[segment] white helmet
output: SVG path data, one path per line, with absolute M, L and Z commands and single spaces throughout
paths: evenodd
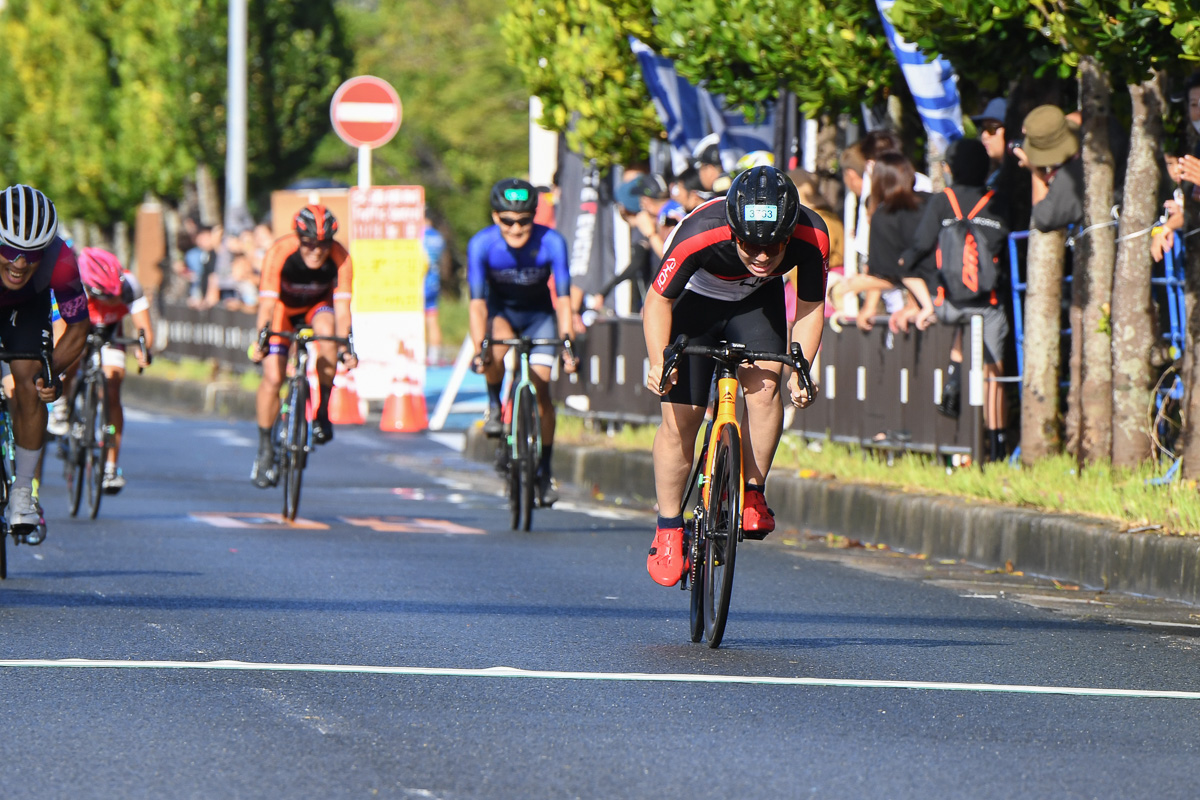
M 9 187 L 0 193 L 0 242 L 24 250 L 40 250 L 52 242 L 57 232 L 58 218 L 54 205 L 42 192 L 27 185 L 18 184 Z

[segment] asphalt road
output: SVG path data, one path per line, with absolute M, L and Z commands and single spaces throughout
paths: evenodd
M 57 462 L 49 463 L 43 496 L 51 532 L 41 547 L 9 547 L 9 579 L 0 585 L 0 796 L 7 798 L 631 798 L 673 796 L 739 798 L 1194 798 L 1199 792 L 1191 768 L 1200 743 L 1200 678 L 1194 609 L 1084 593 L 1014 575 L 989 575 L 960 564 L 934 564 L 893 553 L 824 547 L 819 538 L 784 532 L 740 548 L 731 620 L 717 651 L 687 641 L 687 594 L 653 585 L 643 569 L 653 517 L 570 493 L 552 510 L 536 512 L 531 533 L 511 532 L 499 481 L 487 466 L 463 462 L 450 439 L 342 428 L 310 461 L 297 525 L 280 523 L 281 490 L 259 491 L 248 480 L 256 434 L 252 425 L 134 414 L 129 421 L 123 466 L 130 484 L 121 496 L 105 498 L 98 520 L 69 519 Z

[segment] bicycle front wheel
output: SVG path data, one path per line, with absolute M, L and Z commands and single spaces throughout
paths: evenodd
M 704 539 L 703 534 L 703 513 L 698 509 L 693 519 L 685 521 L 685 536 L 690 558 L 690 565 L 687 577 L 690 582 L 690 606 L 689 610 L 690 636 L 692 642 L 700 642 L 705 633 L 704 575 L 701 543 Z
M 97 517 L 103 492 L 102 488 L 107 449 L 108 416 L 105 400 L 105 379 L 102 372 L 97 372 L 88 383 L 85 418 L 85 443 L 86 449 L 85 466 L 89 516 L 92 520 Z
M 532 512 L 535 499 L 536 473 L 538 457 L 538 417 L 536 396 L 531 387 L 525 386 L 521 390 L 514 422 L 518 456 L 518 465 L 520 488 L 520 527 L 525 531 L 529 531 L 531 527 Z
M 71 517 L 77 516 L 82 501 L 84 477 L 83 473 L 86 454 L 86 420 L 85 393 L 86 383 L 81 377 L 75 384 L 69 404 L 68 429 L 63 448 L 64 468 L 64 476 L 68 492 L 68 510 Z
M 737 428 L 730 423 L 722 427 L 715 452 L 705 519 L 705 540 L 701 548 L 704 560 L 702 568 L 705 639 L 710 648 L 718 648 L 724 634 L 730 602 L 734 573 L 736 550 L 741 531 L 742 497 L 743 487 L 740 437 Z
M 307 381 L 296 385 L 290 393 L 288 419 L 286 424 L 287 442 L 283 458 L 285 464 L 284 473 L 284 517 L 290 521 L 294 520 L 298 510 L 308 435 L 308 427 L 306 414 L 307 398 Z

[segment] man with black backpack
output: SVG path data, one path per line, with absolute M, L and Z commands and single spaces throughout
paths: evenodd
M 985 146 L 976 139 L 960 139 L 949 146 L 943 164 L 948 188 L 930 199 L 910 245 L 901 258 L 901 264 L 910 264 L 936 249 L 939 284 L 936 298 L 931 300 L 940 323 L 960 326 L 952 347 L 939 412 L 955 418 L 960 412 L 963 352 L 962 329 L 974 315 L 982 315 L 985 370 L 984 421 L 990 459 L 1003 459 L 1006 454 L 1003 385 L 990 379 L 1003 376 L 1003 354 L 1009 326 L 1004 310 L 997 301 L 996 293 L 1008 232 L 1005 213 L 993 193 L 985 188 L 990 162 Z M 917 298 L 927 310 L 925 298 Z

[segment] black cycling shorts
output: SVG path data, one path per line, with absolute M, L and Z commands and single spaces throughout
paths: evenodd
M 680 334 L 688 335 L 690 344 L 714 346 L 723 341 L 743 344 L 750 350 L 785 353 L 788 339 L 783 279 L 770 282 L 741 300 L 735 301 L 713 299 L 685 290 L 673 307 L 671 342 Z M 707 407 L 716 363 L 713 359 L 695 356 L 686 356 L 678 362 L 678 381 L 662 399 L 666 402 Z
M 33 353 L 41 352 L 43 332 L 48 335 L 51 330 L 51 293 L 46 290 L 16 305 L 0 307 L 0 347 L 6 350 Z

